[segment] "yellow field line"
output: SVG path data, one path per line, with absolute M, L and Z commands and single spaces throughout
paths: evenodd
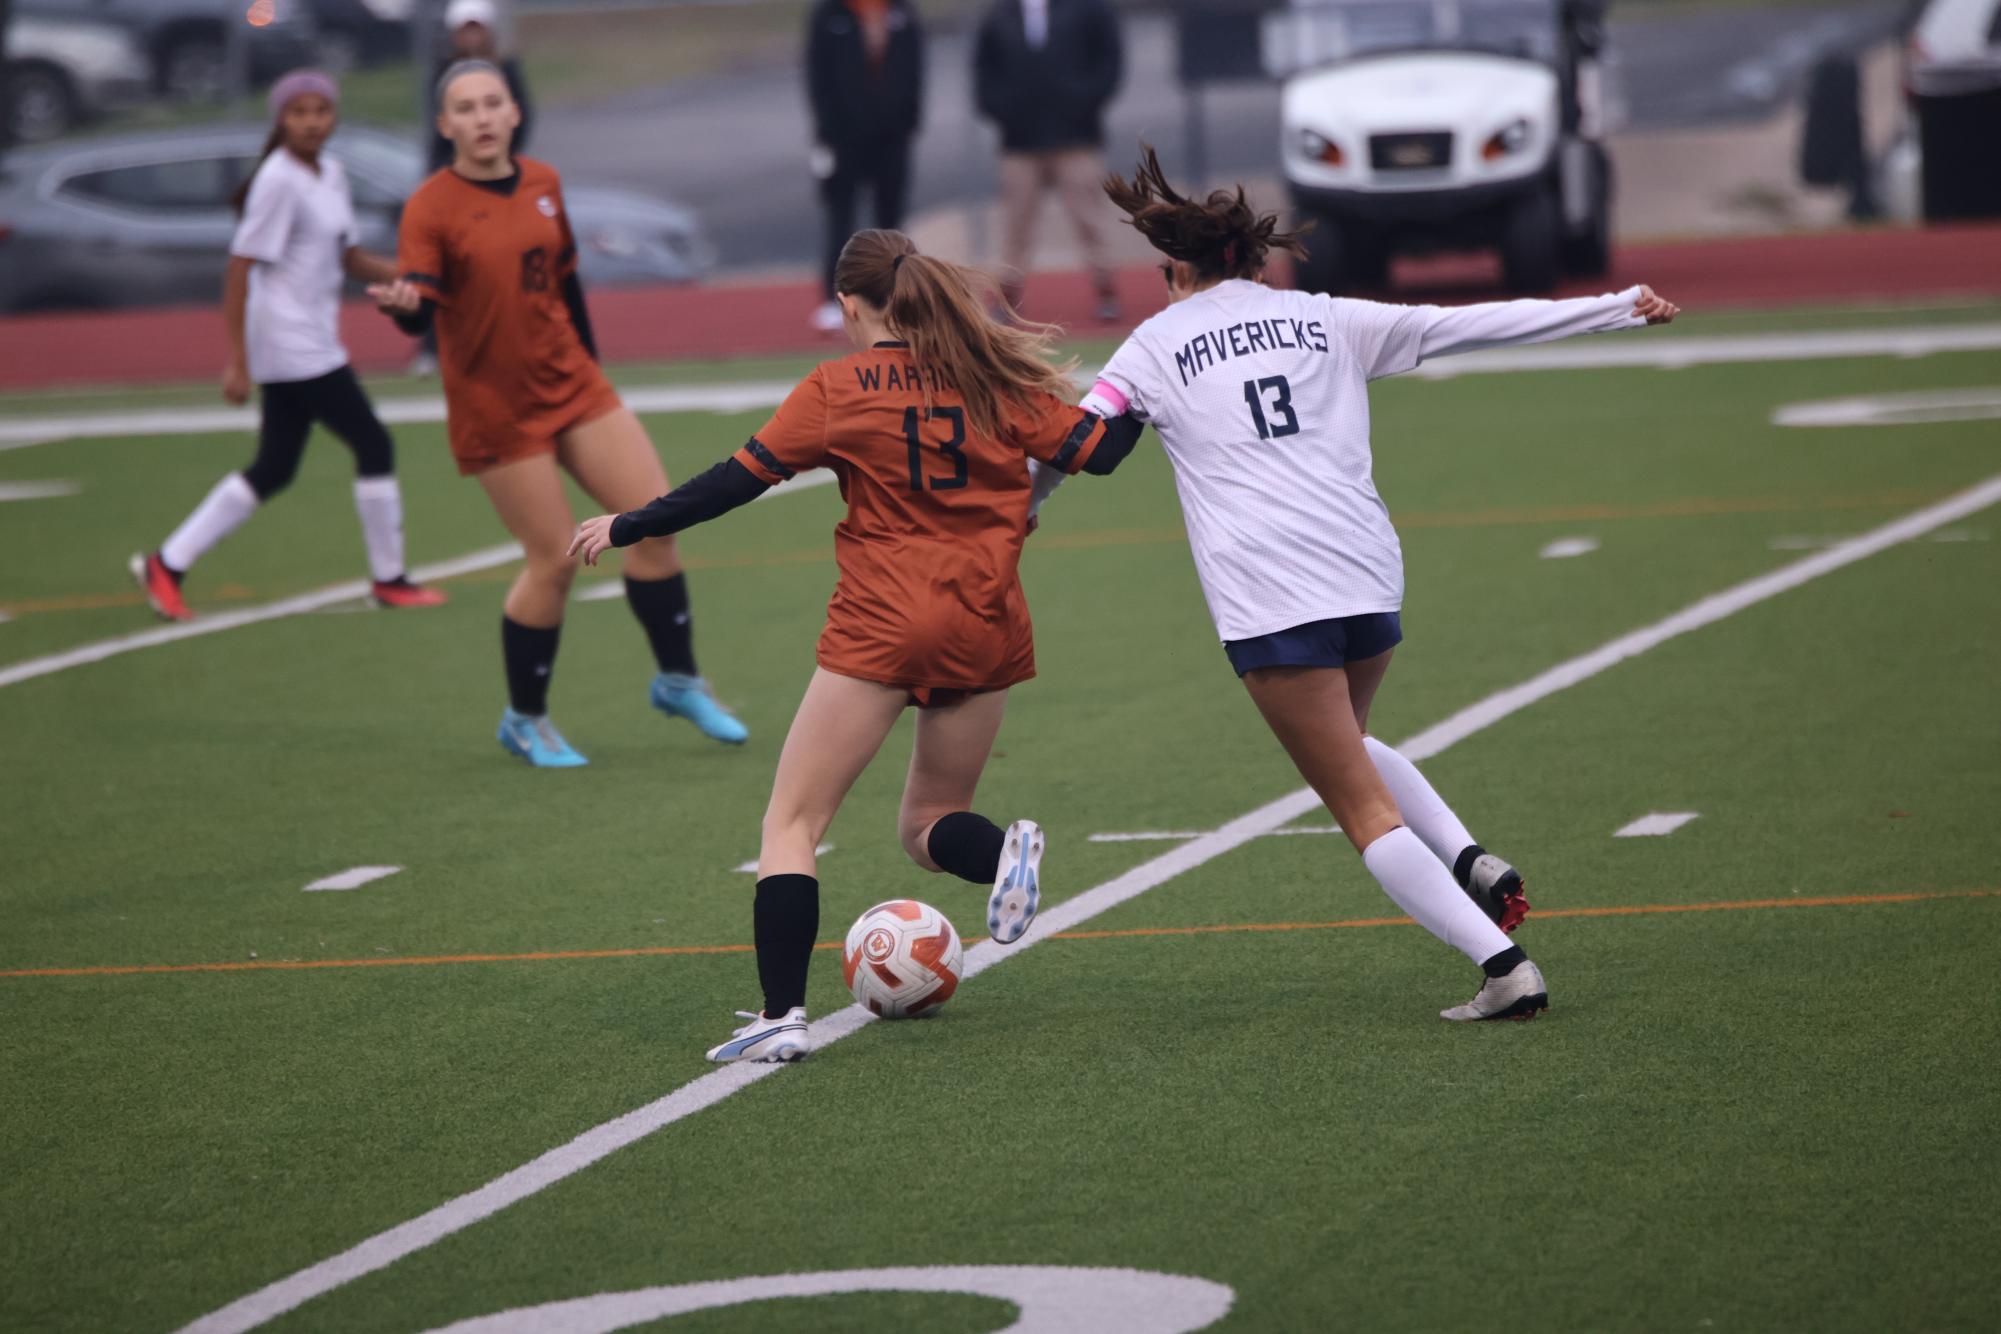
M 111 976 L 142 974 L 284 971 L 428 966 L 450 964 L 547 961 L 749 953 L 754 947 L 746 943 L 510 953 L 485 953 L 322 960 L 257 960 L 180 964 L 122 965 L 43 968 L 0 971 L 0 978 Z M 1879 905 L 2001 896 L 2001 886 L 1960 890 L 1777 898 L 1671 904 L 1605 906 L 1534 911 L 1531 916 L 1538 923 L 1559 919 L 1652 915 L 1793 908 Z M 1062 932 L 1050 938 L 1072 941 L 1221 934 L 1333 930 L 1415 925 L 1408 917 L 1376 917 L 1317 922 L 1288 922 L 1139 928 Z M 820 952 L 841 949 L 841 942 L 820 942 L 813 947 Z

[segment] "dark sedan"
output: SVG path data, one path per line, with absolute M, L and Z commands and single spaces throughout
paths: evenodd
M 213 300 L 218 297 L 227 248 L 237 221 L 228 198 L 256 164 L 266 130 L 259 125 L 220 129 L 158 132 L 13 151 L 0 170 L 0 311 L 110 307 Z M 713 250 L 690 209 L 658 197 L 571 181 L 565 193 L 578 243 L 582 276 L 587 285 L 696 280 L 713 265 Z M 346 166 L 364 247 L 392 254 L 402 203 L 426 175 L 419 148 L 411 141 L 356 125 L 341 128 L 327 148 Z

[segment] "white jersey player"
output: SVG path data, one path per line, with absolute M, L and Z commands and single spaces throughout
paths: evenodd
M 1249 208 L 1240 189 L 1192 201 L 1171 190 L 1150 148 L 1131 182 L 1113 177 L 1106 191 L 1168 261 L 1169 307 L 1136 330 L 1106 365 L 1084 405 L 1105 416 L 1129 413 L 1154 425 L 1171 460 L 1199 580 L 1226 653 L 1266 720 L 1390 897 L 1420 924 L 1482 966 L 1487 979 L 1472 1002 L 1441 1012 L 1449 1020 L 1531 1018 L 1548 1004 L 1542 974 L 1508 935 L 1528 911 L 1518 872 L 1480 847 L 1413 764 L 1366 733 L 1369 708 L 1400 636 L 1403 566 L 1397 536 L 1372 480 L 1367 383 L 1441 355 L 1667 322 L 1677 309 L 1645 288 L 1570 301 L 1522 300 L 1452 309 L 1392 305 L 1270 289 L 1260 281 L 1269 249 L 1298 250 L 1298 241 Z

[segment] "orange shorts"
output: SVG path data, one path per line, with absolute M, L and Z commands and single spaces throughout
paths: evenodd
M 561 434 L 607 415 L 623 406 L 617 390 L 593 363 L 588 374 L 574 376 L 553 394 L 525 404 L 483 404 L 461 415 L 448 388 L 447 394 L 450 444 L 460 476 L 474 475 L 496 466 L 541 454 L 554 454 Z

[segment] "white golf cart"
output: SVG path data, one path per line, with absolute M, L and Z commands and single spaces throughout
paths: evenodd
M 1266 69 L 1283 77 L 1281 165 L 1299 220 L 1314 219 L 1299 285 L 1333 292 L 1382 287 L 1391 254 L 1498 246 L 1507 287 L 1520 292 L 1546 291 L 1564 274 L 1595 277 L 1609 267 L 1611 168 L 1601 140 L 1605 131 L 1602 0 L 1297 0 L 1294 8 L 1268 17 L 1263 36 Z

